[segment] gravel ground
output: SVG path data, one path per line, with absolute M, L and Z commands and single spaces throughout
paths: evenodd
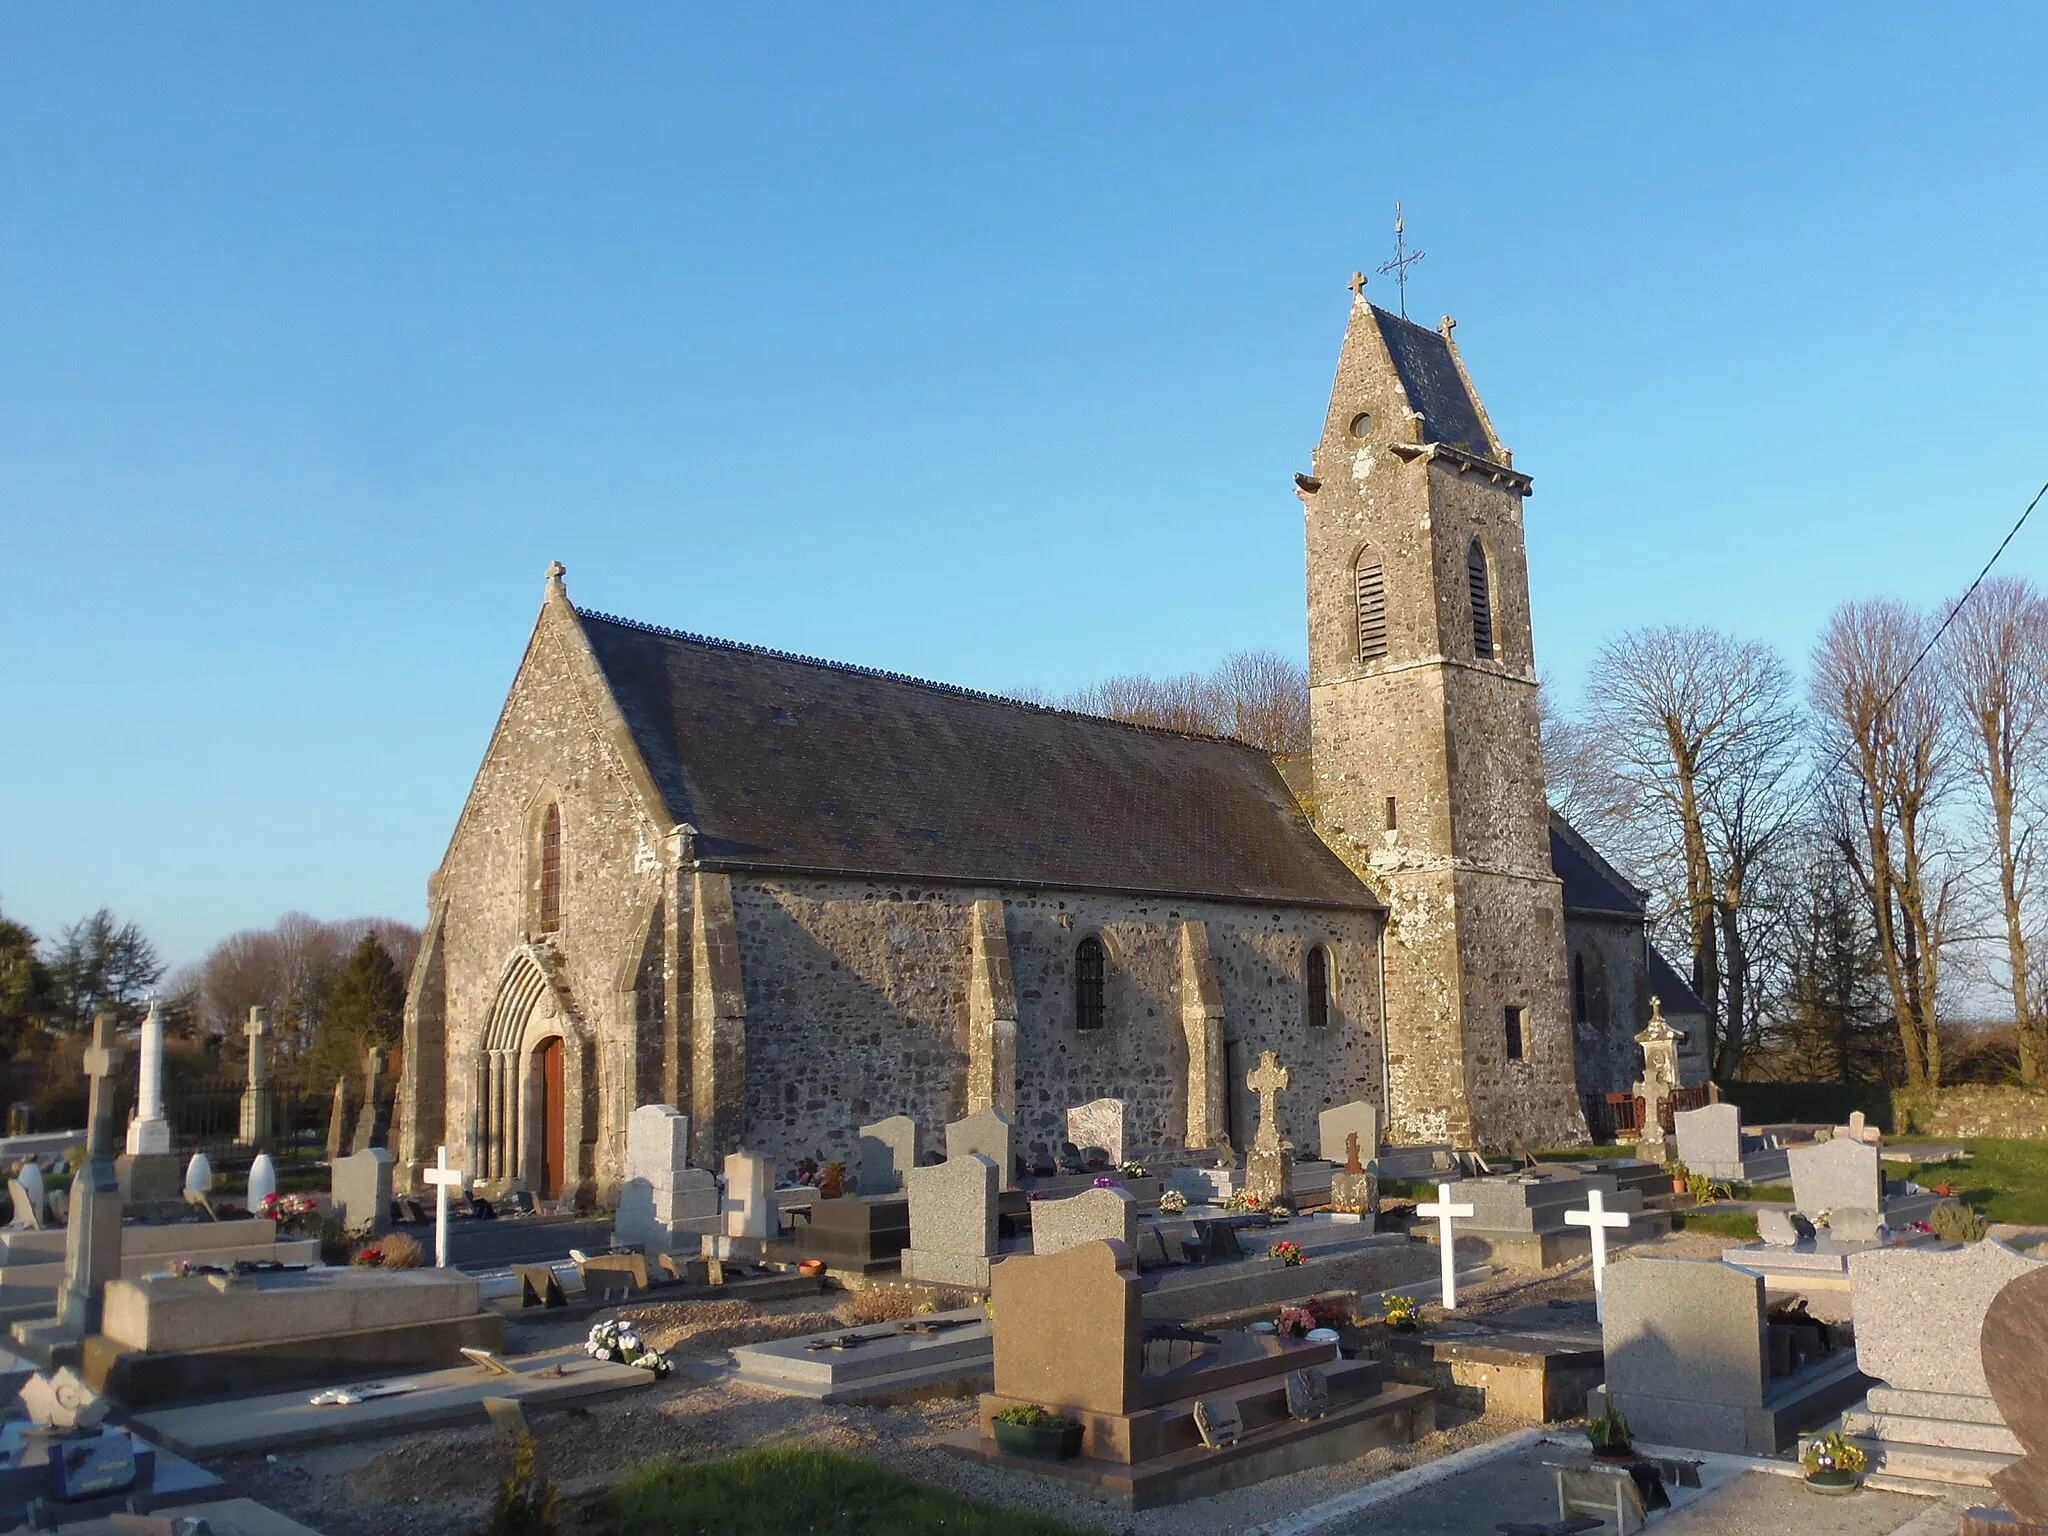
M 926 1482 L 1004 1507 L 1033 1509 L 1085 1528 L 1152 1536 L 1223 1536 L 1520 1427 L 1439 1404 L 1437 1432 L 1414 1444 L 1168 1509 L 1130 1514 L 1090 1499 L 1065 1483 L 960 1459 L 936 1447 L 943 1437 L 974 1423 L 973 1398 L 948 1398 L 892 1407 L 829 1406 L 771 1395 L 733 1384 L 723 1366 L 733 1345 L 874 1321 L 887 1312 L 908 1313 L 917 1298 L 904 1292 L 885 1299 L 870 1291 L 824 1311 L 817 1296 L 759 1305 L 735 1300 L 628 1307 L 649 1342 L 670 1352 L 678 1367 L 672 1378 L 626 1399 L 540 1416 L 533 1425 L 542 1470 L 569 1497 L 605 1484 L 656 1458 L 702 1459 L 749 1447 L 791 1441 L 811 1442 L 878 1461 Z M 497 1431 L 479 1426 L 223 1461 L 215 1467 L 236 1493 L 249 1495 L 333 1536 L 438 1536 L 479 1526 L 510 1457 Z M 1584 1259 L 1540 1276 L 1503 1274 L 1462 1292 L 1460 1315 L 1475 1316 L 1549 1301 L 1591 1301 L 1590 1265 Z M 581 1341 L 588 1323 L 542 1323 L 508 1329 L 508 1354 L 532 1353 Z M 1647 1249 L 1664 1256 L 1717 1256 L 1726 1239 L 1680 1232 Z

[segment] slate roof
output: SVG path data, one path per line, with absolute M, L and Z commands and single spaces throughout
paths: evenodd
M 1649 979 L 1651 993 L 1658 997 L 1665 1015 L 1682 1014 L 1705 1015 L 1706 1005 L 1689 983 L 1654 945 L 1649 945 Z
M 1645 912 L 1642 897 L 1553 810 L 1549 819 L 1552 867 L 1562 884 L 1562 903 L 1567 912 L 1609 913 L 1641 920 Z
M 1449 444 L 1489 460 L 1500 457 L 1444 336 L 1373 306 L 1372 310 L 1411 407 L 1423 415 L 1425 441 Z
M 668 631 L 578 610 L 591 649 L 669 812 L 696 829 L 697 860 L 708 867 L 775 869 L 1077 889 L 1098 889 L 1377 909 L 1379 902 L 1310 829 L 1267 754 L 1237 742 L 1151 730 L 937 684 Z

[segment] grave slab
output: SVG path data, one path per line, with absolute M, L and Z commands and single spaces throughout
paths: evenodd
M 653 1373 L 616 1362 L 600 1362 L 575 1349 L 505 1361 L 514 1373 L 507 1377 L 469 1364 L 394 1378 L 412 1390 L 344 1406 L 313 1406 L 304 1390 L 138 1414 L 133 1426 L 159 1444 L 199 1460 L 236 1453 L 367 1439 L 394 1433 L 485 1420 L 484 1398 L 508 1398 L 531 1410 L 593 1401 L 652 1387 Z
M 987 1313 L 975 1306 L 866 1328 L 844 1329 L 734 1348 L 738 1381 L 774 1393 L 829 1402 L 899 1402 L 944 1391 L 949 1395 L 985 1384 L 993 1377 L 993 1343 Z M 812 1347 L 843 1340 L 847 1347 Z

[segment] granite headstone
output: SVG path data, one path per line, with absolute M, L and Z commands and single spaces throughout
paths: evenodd
M 1085 1153 L 1089 1148 L 1101 1148 L 1112 1165 L 1121 1164 L 1126 1158 L 1125 1144 L 1127 1120 L 1126 1101 L 1115 1098 L 1102 1098 L 1068 1109 L 1067 1116 L 1067 1140 Z
M 986 1155 L 969 1152 L 938 1165 L 912 1169 L 907 1178 L 910 1242 L 899 1258 L 904 1278 L 932 1283 L 984 1288 L 989 1284 L 989 1265 L 998 1250 L 996 1163 Z
M 1128 1250 L 1135 1247 L 1137 1204 L 1128 1191 L 1119 1187 L 1093 1188 L 1065 1198 L 1032 1201 L 1032 1253 L 1039 1255 L 1055 1254 L 1085 1243 L 1108 1239 L 1123 1243 Z
M 1379 1112 L 1377 1106 L 1369 1102 L 1354 1100 L 1320 1112 L 1318 1117 L 1319 1155 L 1323 1160 L 1344 1165 L 1347 1159 L 1347 1137 L 1356 1133 L 1358 1150 L 1363 1160 L 1369 1162 L 1378 1156 Z
M 999 1189 L 1013 1188 L 1015 1181 L 1015 1125 L 1011 1117 L 999 1109 L 989 1107 L 945 1126 L 945 1152 L 948 1160 L 978 1153 L 989 1158 L 997 1165 Z
M 863 1195 L 885 1195 L 898 1193 L 903 1189 L 905 1175 L 921 1162 L 918 1129 L 915 1120 L 899 1114 L 859 1128 L 860 1167 L 858 1192 Z
M 1883 1207 L 1880 1154 L 1875 1145 L 1840 1137 L 1790 1149 L 1788 1156 L 1796 1209 L 1810 1218 L 1841 1208 L 1881 1211 Z

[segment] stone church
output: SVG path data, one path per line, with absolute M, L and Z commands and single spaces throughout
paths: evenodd
M 444 1141 L 487 1187 L 609 1200 L 621 1180 L 627 1117 L 640 1103 L 668 1101 L 690 1112 L 699 1164 L 744 1145 L 782 1161 L 855 1159 L 859 1123 L 903 1112 L 930 1128 L 989 1105 L 1013 1113 L 1027 1157 L 1057 1149 L 1067 1108 L 1105 1095 L 1128 1101 L 1130 1147 L 1156 1154 L 1243 1148 L 1254 1129 L 1245 1072 L 1269 1048 L 1294 1070 L 1281 1132 L 1306 1147 L 1319 1109 L 1359 1097 L 1383 1106 L 1391 1140 L 1514 1148 L 1584 1141 L 1587 1105 L 1633 1082 L 1652 992 L 1687 1039 L 1688 1081 L 1704 1074 L 1701 1005 L 1646 941 L 1643 897 L 1545 804 L 1521 512 L 1532 483 L 1496 438 L 1451 338 L 1380 310 L 1355 300 L 1319 448 L 1297 487 L 1305 510 L 1313 745 L 1308 763 L 1281 765 L 1244 743 L 1155 730 L 609 617 L 573 606 L 559 565 L 444 861 L 429 879 L 427 930 L 407 994 L 398 1153 L 410 1178 Z

